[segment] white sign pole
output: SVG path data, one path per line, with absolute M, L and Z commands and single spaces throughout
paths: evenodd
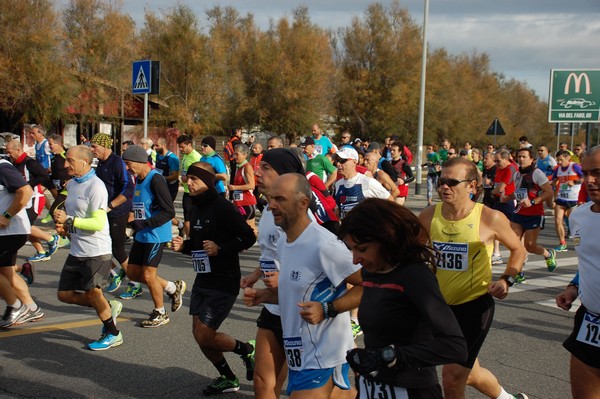
M 148 138 L 148 93 L 144 93 L 144 115 L 143 128 L 144 138 Z
M 417 154 L 416 175 L 415 194 L 419 196 L 422 180 L 422 168 L 421 166 L 423 162 L 422 156 L 423 148 L 424 123 L 426 76 L 427 50 L 427 34 L 428 26 L 429 0 L 424 0 L 424 7 L 423 37 L 422 50 L 421 81 L 419 108 L 418 125 Z

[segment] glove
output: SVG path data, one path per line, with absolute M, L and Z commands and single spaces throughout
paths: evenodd
M 131 228 L 132 228 L 136 233 L 146 228 L 145 224 L 143 220 L 135 220 L 130 223 Z
M 359 374 L 366 375 L 377 376 L 378 370 L 384 367 L 393 367 L 396 363 L 396 352 L 394 346 L 391 345 L 386 347 L 377 349 L 370 349 L 356 348 L 349 351 L 347 353 L 346 359 L 352 369 Z

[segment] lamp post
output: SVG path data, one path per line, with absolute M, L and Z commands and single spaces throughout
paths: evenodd
M 419 109 L 417 148 L 416 183 L 415 188 L 415 194 L 418 195 L 420 194 L 422 179 L 422 168 L 421 166 L 423 162 L 422 156 L 423 150 L 423 138 L 424 120 L 425 98 L 426 71 L 427 55 L 427 32 L 429 8 L 429 0 L 424 0 L 424 11 L 423 34 L 422 59 L 420 96 Z

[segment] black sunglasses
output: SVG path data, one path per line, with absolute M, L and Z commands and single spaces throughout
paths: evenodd
M 460 180 L 454 179 L 438 178 L 438 182 L 437 183 L 438 187 L 443 187 L 441 186 L 446 185 L 449 187 L 454 187 L 461 183 L 465 182 L 469 182 L 473 180 L 471 179 Z
M 202 147 L 207 148 L 205 147 L 210 147 L 210 145 L 206 144 L 201 144 Z
M 340 164 L 344 164 L 350 159 L 341 158 L 339 158 L 335 160 L 335 162 Z

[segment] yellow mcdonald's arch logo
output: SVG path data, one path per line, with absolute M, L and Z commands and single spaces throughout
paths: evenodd
M 574 80 L 575 89 L 575 93 L 580 93 L 581 83 L 585 77 L 586 89 L 585 93 L 589 95 L 591 92 L 590 81 L 587 73 L 581 73 L 578 75 L 572 72 L 568 76 L 566 81 L 565 86 L 564 94 L 569 94 L 571 80 Z

